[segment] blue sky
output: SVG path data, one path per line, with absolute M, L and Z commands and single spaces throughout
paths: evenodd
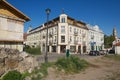
M 62 9 L 64 9 L 64 12 L 71 17 L 77 19 L 75 20 L 80 20 L 86 23 L 88 23 L 92 25 L 98 25 L 103 32 L 108 35 L 112 34 L 112 31 L 114 27 L 116 27 L 118 34 L 119 38 L 120 36 L 120 0 L 7 0 L 8 2 L 18 9 L 31 18 L 31 21 L 25 23 L 25 27 L 24 31 L 26 32 L 29 26 L 32 25 L 33 28 L 37 27 L 45 22 L 46 22 L 46 15 L 45 10 L 46 8 L 50 8 L 51 10 L 50 16 L 50 20 L 57 17 L 62 13 Z

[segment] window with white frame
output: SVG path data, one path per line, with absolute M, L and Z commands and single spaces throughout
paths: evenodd
M 54 31 L 56 34 L 57 31 L 56 26 L 54 29 L 56 30 Z
M 65 33 L 65 26 L 61 26 L 61 33 Z
M 65 23 L 65 17 L 62 17 L 61 20 L 62 23 Z
M 82 38 L 80 36 L 80 42 L 82 42 Z
M 72 42 L 72 36 L 70 36 L 70 42 Z
M 65 41 L 65 36 L 61 36 L 61 43 L 64 43 Z
M 56 38 L 57 38 L 55 35 L 55 40 L 54 40 L 56 43 Z
M 80 30 L 80 35 L 81 33 L 81 28 Z
M 74 32 L 76 32 L 76 28 L 74 28 Z

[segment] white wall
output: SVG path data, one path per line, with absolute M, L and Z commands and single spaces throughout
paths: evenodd
M 116 46 L 118 47 L 115 47 L 115 53 L 120 55 L 120 46 Z

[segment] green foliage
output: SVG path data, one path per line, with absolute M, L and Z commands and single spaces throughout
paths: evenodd
M 32 77 L 32 80 L 42 80 L 42 78 L 48 75 L 48 74 L 47 70 L 49 66 L 50 67 L 54 64 L 47 62 L 49 63 L 42 63 L 40 67 L 40 69 L 36 69 L 32 72 L 35 74 L 37 74 L 37 77 Z
M 43 63 L 41 64 L 40 69 L 36 68 L 31 72 L 33 73 L 29 73 L 27 72 L 23 74 L 23 79 L 28 76 L 31 76 L 32 74 L 32 80 L 42 80 L 42 78 L 48 75 L 48 74 L 47 70 L 49 66 L 50 67 L 54 64 L 52 63 L 48 63 L 50 62 L 46 63 Z M 34 75 L 35 75 L 35 76 L 34 77 Z
M 114 41 L 114 37 L 111 35 L 109 36 L 105 35 L 104 38 L 104 42 L 105 48 L 109 48 L 112 47 L 112 42 Z
M 108 55 L 104 56 L 107 57 L 107 58 L 115 60 L 120 61 L 120 55 Z
M 40 47 L 34 47 L 32 48 L 28 46 L 25 46 L 24 48 L 24 52 L 25 51 L 30 54 L 35 55 L 40 55 L 41 53 Z
M 84 68 L 88 66 L 88 64 L 85 60 L 81 60 L 79 57 L 73 56 L 71 56 L 67 58 L 62 58 L 58 59 L 56 63 L 55 64 L 60 70 L 63 69 L 64 69 L 66 73 L 76 73 L 82 70 L 82 69 L 86 69 Z
M 2 80 L 22 80 L 22 74 L 19 72 L 15 70 L 14 71 L 10 71 L 5 75 L 3 76 Z
M 22 74 L 22 80 L 24 80 L 24 78 L 31 75 L 31 73 L 27 72 L 26 72 Z

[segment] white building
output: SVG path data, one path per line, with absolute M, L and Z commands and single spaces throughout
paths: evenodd
M 88 37 L 88 29 L 85 23 L 80 21 L 78 21 L 72 18 L 65 14 L 61 14 L 60 16 L 48 22 L 48 52 L 64 53 L 68 48 L 70 51 L 70 53 L 77 53 L 75 52 L 82 53 L 86 53 L 87 51 L 87 47 L 88 41 L 87 43 Z M 47 23 L 44 24 L 36 28 L 31 30 L 28 32 L 27 41 L 26 45 L 28 45 L 32 47 L 40 46 L 41 47 L 41 51 L 43 52 L 45 51 L 46 37 L 46 27 Z
M 120 40 L 117 44 L 116 42 L 115 53 L 120 55 Z
M 0 0 L 0 47 L 10 48 L 15 49 L 19 49 L 17 50 L 22 51 L 23 49 L 23 38 L 24 26 L 24 22 L 31 20 L 25 15 L 10 4 L 7 2 L 5 1 L 7 0 Z
M 88 41 L 89 45 L 88 43 L 89 48 L 88 46 L 89 50 L 88 48 L 89 52 L 91 50 L 95 50 L 99 51 L 100 50 L 104 50 L 104 35 L 103 31 L 99 29 L 99 26 L 95 25 L 96 26 L 92 26 L 88 24 L 89 25 L 87 25 L 89 30 L 88 35 Z
M 113 42 L 112 50 L 115 50 L 115 54 L 120 54 L 120 40 L 117 35 L 117 31 L 115 27 L 113 30 L 113 35 L 115 40 Z

